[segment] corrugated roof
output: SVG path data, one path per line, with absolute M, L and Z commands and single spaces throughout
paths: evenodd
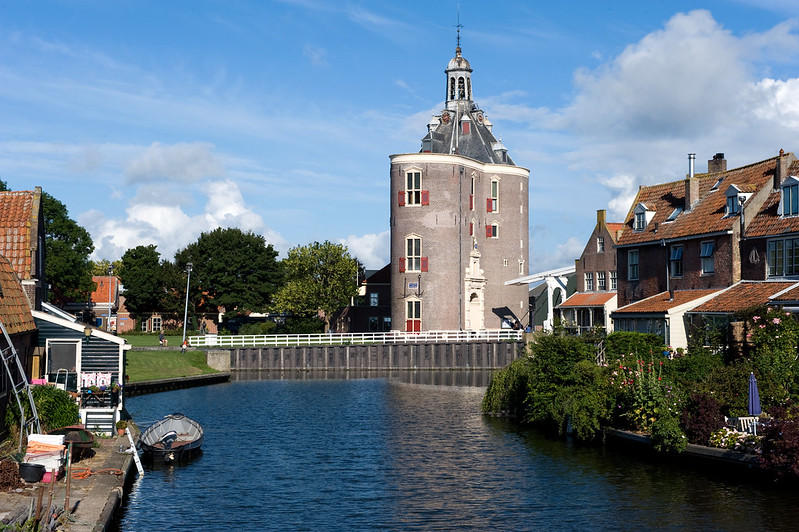
M 558 306 L 558 308 L 569 307 L 602 307 L 616 295 L 615 291 L 610 293 L 576 293 L 572 295 L 565 301 Z
M 690 211 L 681 212 L 673 222 L 664 223 L 677 207 L 685 207 L 685 179 L 641 188 L 633 205 L 643 203 L 656 214 L 643 231 L 633 231 L 634 215 L 632 209 L 628 214 L 619 244 L 623 246 L 698 235 L 729 231 L 734 223 L 739 223 L 739 216 L 725 216 L 726 198 L 724 191 L 728 186 L 733 184 L 744 190 L 753 191 L 763 186 L 770 186 L 776 169 L 776 157 L 743 167 L 718 173 L 697 175 L 699 200 Z
M 32 315 L 29 301 L 23 289 L 19 278 L 8 260 L 0 255 L 0 319 L 4 324 L 9 335 L 28 332 L 37 329 Z
M 708 301 L 691 310 L 692 313 L 731 313 L 755 306 L 768 304 L 771 296 L 798 284 L 794 281 L 742 281 L 720 292 L 720 293 Z
M 669 292 L 663 292 L 620 308 L 614 311 L 613 314 L 667 313 L 672 308 L 691 302 L 719 291 L 715 289 L 700 289 L 696 290 L 679 290 L 674 292 L 672 299 Z

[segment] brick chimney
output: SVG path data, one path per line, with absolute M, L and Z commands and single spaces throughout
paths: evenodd
M 597 226 L 604 226 L 606 222 L 606 210 L 602 209 L 601 210 L 597 210 Z
M 777 191 L 780 189 L 780 185 L 783 180 L 788 177 L 788 170 L 790 165 L 794 158 L 789 155 L 791 154 L 785 154 L 784 150 L 780 148 L 779 154 L 776 160 L 776 165 L 773 183 L 773 190 Z
M 685 181 L 685 205 L 684 210 L 687 212 L 691 210 L 693 205 L 699 200 L 699 181 L 694 178 L 695 158 L 695 154 L 688 154 L 689 166 L 688 178 Z
M 708 173 L 716 173 L 725 172 L 727 169 L 727 162 L 724 157 L 724 153 L 716 153 L 712 159 L 708 161 Z

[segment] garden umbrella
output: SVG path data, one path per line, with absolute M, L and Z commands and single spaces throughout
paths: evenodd
M 762 413 L 756 378 L 751 371 L 749 381 L 748 408 L 748 414 L 751 416 L 758 416 Z M 756 435 L 756 421 L 755 419 L 754 432 Z

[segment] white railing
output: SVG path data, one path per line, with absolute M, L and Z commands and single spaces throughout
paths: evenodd
M 413 333 L 399 332 L 314 334 L 280 335 L 209 335 L 187 337 L 190 347 L 250 347 L 267 346 L 271 347 L 288 346 L 341 345 L 395 344 L 429 342 L 435 343 L 450 342 L 494 341 L 518 341 L 522 339 L 522 331 L 518 330 L 497 329 L 493 330 L 463 331 L 425 331 Z

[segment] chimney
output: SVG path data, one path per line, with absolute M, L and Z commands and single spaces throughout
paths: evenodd
M 716 153 L 712 159 L 708 161 L 708 173 L 716 173 L 725 172 L 727 169 L 727 162 L 724 157 L 724 153 Z
M 787 157 L 783 149 L 780 149 L 779 154 L 776 160 L 776 165 L 774 177 L 773 188 L 776 191 L 780 189 L 780 185 L 783 180 L 788 177 L 788 170 L 793 157 Z
M 699 199 L 699 184 L 698 180 L 694 178 L 695 154 L 688 154 L 689 166 L 689 170 L 688 177 L 685 181 L 685 203 L 684 210 L 687 212 L 691 211 L 692 207 Z
M 606 211 L 603 209 L 599 210 L 597 210 L 597 226 L 601 226 L 605 225 L 606 221 Z

